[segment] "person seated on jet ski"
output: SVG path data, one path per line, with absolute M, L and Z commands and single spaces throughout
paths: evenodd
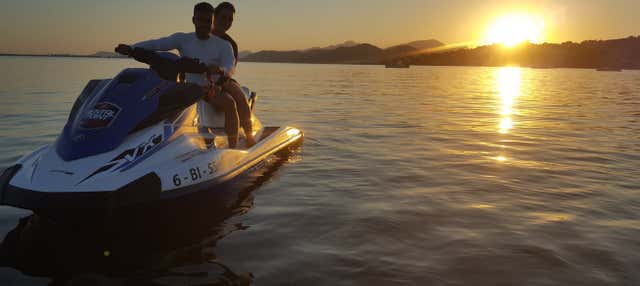
M 176 49 L 182 57 L 187 57 L 199 60 L 207 65 L 213 70 L 222 69 L 227 76 L 233 75 L 235 68 L 235 60 L 232 47 L 228 42 L 211 34 L 213 23 L 213 16 L 214 8 L 209 3 L 201 2 L 194 6 L 192 21 L 195 27 L 195 32 L 187 33 L 176 33 L 164 38 L 157 39 L 140 42 L 131 46 L 121 44 L 116 47 L 116 51 L 120 53 L 127 54 L 134 48 L 141 48 L 156 51 L 168 51 Z M 227 134 L 230 148 L 235 148 L 238 140 L 239 121 L 235 101 L 232 97 L 224 93 L 217 92 L 214 96 L 208 96 L 207 101 L 216 107 L 220 107 L 224 110 L 225 116 L 225 130 Z M 207 90 L 211 88 L 209 82 L 204 74 L 187 73 L 185 77 L 186 82 L 198 84 Z
M 223 91 L 227 92 L 232 96 L 235 101 L 237 108 L 241 126 L 246 134 L 247 145 L 251 146 L 255 144 L 255 141 L 253 137 L 251 117 L 251 109 L 239 83 L 232 78 L 223 85 Z M 214 27 L 212 33 L 217 36 L 229 42 L 233 49 L 235 60 L 234 65 L 237 66 L 238 58 L 238 46 L 231 36 L 226 33 L 230 29 L 234 19 L 234 15 L 236 11 L 234 5 L 228 2 L 219 3 L 214 10 Z

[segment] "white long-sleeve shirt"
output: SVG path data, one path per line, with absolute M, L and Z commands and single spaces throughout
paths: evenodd
M 216 65 L 221 67 L 227 75 L 232 76 L 235 71 L 235 59 L 232 47 L 230 43 L 212 34 L 208 39 L 204 40 L 199 39 L 194 31 L 190 33 L 176 33 L 167 37 L 140 42 L 133 45 L 133 46 L 155 51 L 167 51 L 177 49 L 181 56 L 196 58 L 207 65 Z M 202 86 L 209 85 L 204 75 L 187 73 L 185 76 L 186 81 L 198 84 Z

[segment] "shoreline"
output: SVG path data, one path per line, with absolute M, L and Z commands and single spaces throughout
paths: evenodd
M 128 57 L 109 57 L 89 55 L 52 55 L 30 54 L 0 54 L 0 57 L 34 57 L 57 58 L 84 58 L 107 59 L 128 59 Z M 372 66 L 384 66 L 383 64 L 361 63 L 312 63 L 298 62 L 254 61 L 247 61 L 239 60 L 239 62 L 256 63 L 264 63 L 287 64 L 300 64 L 307 65 L 305 64 L 318 65 L 346 65 L 361 66 L 365 65 Z M 598 69 L 602 67 L 576 67 L 566 66 L 548 67 L 526 66 L 512 66 L 515 67 L 537 69 Z M 411 64 L 411 66 L 422 66 L 427 67 L 431 66 L 440 67 L 507 67 L 505 66 L 481 65 L 439 65 L 417 64 Z M 640 68 L 628 68 L 622 67 L 621 70 L 640 70 Z

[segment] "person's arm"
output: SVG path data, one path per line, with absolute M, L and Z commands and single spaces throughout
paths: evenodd
M 222 41 L 222 47 L 220 52 L 220 56 L 221 60 L 220 61 L 221 67 L 229 77 L 232 77 L 235 72 L 235 58 L 232 47 L 230 43 L 226 41 Z
M 167 51 L 180 48 L 181 39 L 184 35 L 184 33 L 176 33 L 167 37 L 156 39 L 140 42 L 132 45 L 133 48 L 137 47 L 142 48 L 149 50 L 156 51 Z

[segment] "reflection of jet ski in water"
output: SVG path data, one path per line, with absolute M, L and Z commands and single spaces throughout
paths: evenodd
M 233 180 L 273 154 L 302 139 L 302 131 L 291 127 L 265 127 L 256 117 L 252 117 L 257 144 L 247 149 L 241 141 L 238 148 L 229 148 L 224 130 L 224 116 L 202 99 L 203 92 L 200 86 L 163 79 L 175 79 L 178 72 L 203 72 L 202 66 L 189 61 L 162 58 L 158 54 L 136 49 L 135 58 L 151 65 L 152 69 L 125 69 L 113 79 L 90 81 L 75 102 L 63 131 L 53 144 L 45 146 L 22 158 L 0 175 L 0 204 L 32 210 L 39 216 L 58 221 L 78 221 L 90 218 L 103 217 L 107 220 L 120 214 L 147 214 L 148 208 L 159 208 L 162 212 L 171 211 L 162 208 L 169 203 L 185 201 L 203 191 L 224 192 Z M 251 108 L 255 103 L 255 94 L 245 89 Z M 220 76 L 218 84 L 226 77 Z
M 252 278 L 251 274 L 233 271 L 216 258 L 215 249 L 217 242 L 231 233 L 248 228 L 236 217 L 245 213 L 253 207 L 253 192 L 273 177 L 282 165 L 296 156 L 295 146 L 290 146 L 265 160 L 258 168 L 254 168 L 229 185 L 235 192 L 201 192 L 201 196 L 187 204 L 167 210 L 167 215 L 149 214 L 145 217 L 124 218 L 115 229 L 108 229 L 98 225 L 78 227 L 67 224 L 58 225 L 37 214 L 21 219 L 19 225 L 6 236 L 0 247 L 0 265 L 15 268 L 28 275 L 54 278 L 52 285 L 242 285 L 250 285 Z M 94 283 L 75 284 L 80 281 L 94 281 Z

